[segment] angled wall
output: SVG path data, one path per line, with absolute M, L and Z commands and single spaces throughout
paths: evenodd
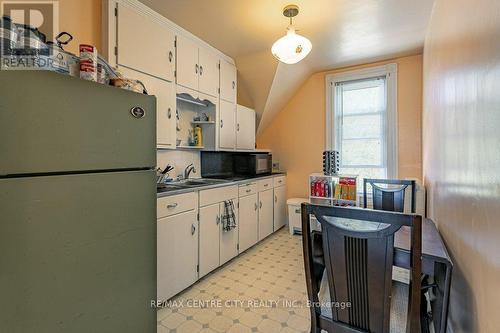
M 398 64 L 398 153 L 399 177 L 412 177 L 421 179 L 421 120 L 422 98 L 422 55 L 414 55 L 360 66 L 356 66 L 316 73 L 309 77 L 296 93 L 263 131 L 257 137 L 257 148 L 267 148 L 272 149 L 274 159 L 279 161 L 282 168 L 288 172 L 287 187 L 287 197 L 308 197 L 308 192 L 307 178 L 310 173 L 322 171 L 322 153 L 325 148 L 326 116 L 325 75 L 333 73 L 394 62 Z

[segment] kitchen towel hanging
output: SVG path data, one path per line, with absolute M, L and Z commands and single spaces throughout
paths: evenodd
M 234 209 L 234 204 L 232 200 L 226 200 L 228 201 L 224 201 L 224 211 L 222 217 L 222 223 L 223 231 L 226 232 L 230 231 L 235 228 L 237 227 Z

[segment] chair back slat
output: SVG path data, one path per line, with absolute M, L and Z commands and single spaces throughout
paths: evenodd
M 401 227 L 408 224 L 408 219 L 417 224 L 422 222 L 420 216 L 350 208 L 317 206 L 303 203 L 303 209 L 308 210 L 301 215 L 308 220 L 311 213 L 321 224 L 325 267 L 327 273 L 331 304 L 332 321 L 352 328 L 356 332 L 388 333 L 390 328 L 390 312 L 392 285 L 392 274 L 394 247 L 394 233 Z M 349 302 L 351 306 L 343 309 L 333 304 L 337 302 Z M 303 237 L 308 237 L 306 233 L 308 229 L 303 220 Z M 309 263 L 305 259 L 306 273 Z M 418 243 L 422 240 L 417 237 L 414 242 Z M 313 324 L 322 322 L 318 320 L 312 320 Z M 416 251 L 421 251 L 419 246 L 415 246 Z M 305 256 L 308 250 L 304 246 Z M 417 279 L 414 283 L 419 283 L 421 279 Z M 351 223 L 353 228 L 349 229 Z

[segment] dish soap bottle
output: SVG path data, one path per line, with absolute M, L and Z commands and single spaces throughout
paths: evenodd
M 202 129 L 198 124 L 194 129 L 195 143 L 195 145 L 200 147 L 203 146 Z

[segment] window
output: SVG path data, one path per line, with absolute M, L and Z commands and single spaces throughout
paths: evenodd
M 346 174 L 357 174 L 361 183 L 363 178 L 397 178 L 397 151 L 396 138 L 397 132 L 396 109 L 396 64 L 383 66 L 327 76 L 327 149 L 334 149 L 340 152 L 340 172 Z M 362 190 L 362 186 L 358 186 L 358 190 Z

